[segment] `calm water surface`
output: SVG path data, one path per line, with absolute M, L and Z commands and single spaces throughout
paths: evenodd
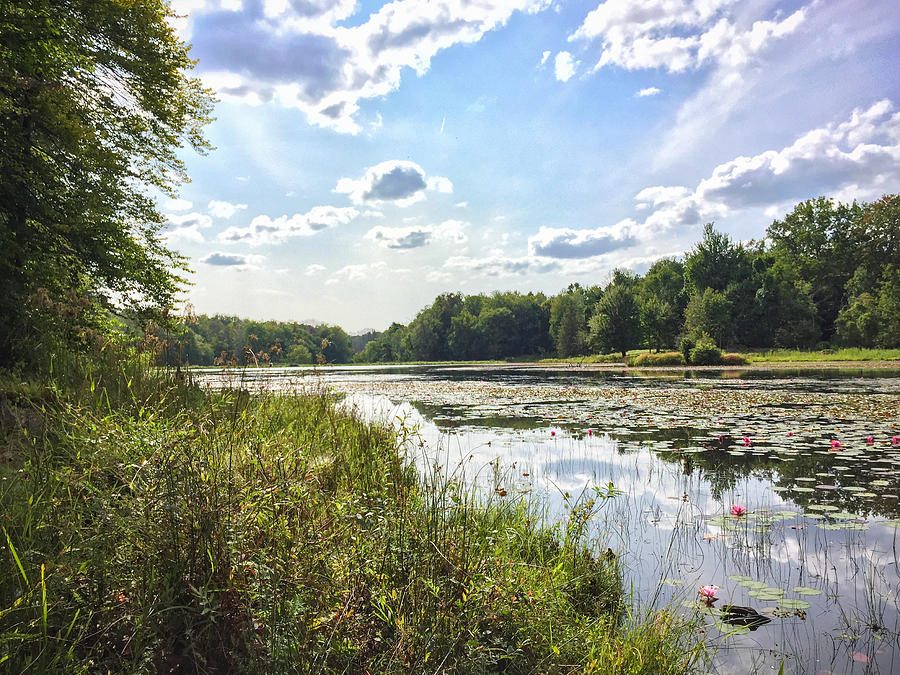
M 420 467 L 440 470 L 478 486 L 488 499 L 526 498 L 541 506 L 549 522 L 566 519 L 567 503 L 611 483 L 624 493 L 607 502 L 595 520 L 595 546 L 619 551 L 625 564 L 625 585 L 636 605 L 703 612 L 714 673 L 777 672 L 784 662 L 784 673 L 900 673 L 900 444 L 900 371 L 719 371 L 651 373 L 513 368 L 423 366 L 389 368 L 261 369 L 201 374 L 204 383 L 276 390 L 332 390 L 346 394 L 346 404 L 367 417 L 415 427 L 422 442 L 409 447 Z M 716 612 L 697 605 L 697 589 L 706 583 L 719 586 L 715 608 L 730 604 L 752 607 L 771 621 L 752 630 L 724 623 Z M 746 516 L 731 516 L 734 505 L 745 507 Z

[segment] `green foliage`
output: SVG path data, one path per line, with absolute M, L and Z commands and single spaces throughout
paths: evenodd
M 731 366 L 749 365 L 749 360 L 744 355 L 737 353 L 723 353 L 721 359 L 722 365 Z
M 746 277 L 749 271 L 746 253 L 742 247 L 733 245 L 727 234 L 716 231 L 712 223 L 704 225 L 703 238 L 692 251 L 686 254 L 684 269 L 684 280 L 685 288 L 691 295 L 701 293 L 708 289 L 723 292 L 733 283 Z
M 586 322 L 585 292 L 578 284 L 574 284 L 551 300 L 550 309 L 549 329 L 558 357 L 565 358 L 585 354 Z
M 3 3 L 0 18 L 0 183 L 0 316 L 0 365 L 27 361 L 32 367 L 47 366 L 49 355 L 61 348 L 85 349 L 109 332 L 108 310 L 125 302 L 139 319 L 170 305 L 179 287 L 183 261 L 164 246 L 159 233 L 161 218 L 149 194 L 154 188 L 170 194 L 184 178 L 179 152 L 185 143 L 201 151 L 207 146 L 200 133 L 213 104 L 209 93 L 187 74 L 192 66 L 186 45 L 178 39 L 169 23 L 173 11 L 160 0 L 135 0 L 125 3 L 108 0 L 13 0 Z
M 699 366 L 712 365 L 721 365 L 723 361 L 722 351 L 717 347 L 715 342 L 708 334 L 702 334 L 697 340 L 695 345 L 690 351 L 690 364 Z
M 728 343 L 731 339 L 733 334 L 732 323 L 735 309 L 724 293 L 708 287 L 705 290 L 692 296 L 685 310 L 685 332 L 697 339 L 700 335 L 705 333 L 713 337 L 716 342 L 722 344 Z
M 877 300 L 869 292 L 864 292 L 851 299 L 849 305 L 839 313 L 836 323 L 836 338 L 844 345 L 865 348 L 874 347 L 879 328 L 879 317 Z
M 618 351 L 625 357 L 628 350 L 639 346 L 641 338 L 641 329 L 640 314 L 636 298 L 629 283 L 618 284 L 612 283 L 605 289 L 603 297 L 597 305 L 589 322 L 591 346 L 594 350 L 604 352 Z
M 819 197 L 799 204 L 781 220 L 774 221 L 767 230 L 767 236 L 772 242 L 772 252 L 782 264 L 794 270 L 802 281 L 810 285 L 813 300 L 817 309 L 817 316 L 823 339 L 829 340 L 834 333 L 837 316 L 844 303 L 844 287 L 858 267 L 861 256 L 858 234 L 853 234 L 862 215 L 862 208 L 855 203 L 851 205 L 836 204 L 830 199 Z

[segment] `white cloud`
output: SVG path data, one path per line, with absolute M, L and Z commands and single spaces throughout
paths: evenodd
M 544 66 L 552 53 L 552 51 L 548 50 L 542 52 L 542 54 L 539 66 Z
M 449 194 L 453 192 L 453 184 L 448 178 L 439 176 L 429 177 L 427 181 L 427 189 L 442 193 Z
M 188 211 L 194 205 L 191 201 L 179 198 L 173 199 L 166 199 L 162 206 L 162 210 L 168 212 Z
M 443 240 L 455 244 L 464 244 L 467 240 L 464 230 L 469 224 L 456 220 L 448 220 L 438 225 L 399 227 L 392 227 L 378 226 L 371 229 L 366 233 L 365 238 L 375 242 L 385 248 L 397 250 L 406 250 L 423 247 L 435 241 Z
M 570 53 L 566 51 L 562 51 L 557 54 L 555 58 L 554 74 L 557 80 L 562 82 L 566 82 L 574 76 L 580 62 L 574 59 Z
M 193 212 L 185 214 L 164 214 L 165 220 L 163 234 L 167 242 L 171 244 L 180 241 L 188 241 L 196 243 L 201 243 L 205 240 L 201 230 L 209 228 L 213 222 L 209 215 Z
M 656 87 L 649 87 L 641 89 L 635 93 L 635 97 L 641 98 L 654 96 L 660 93 L 662 91 Z
M 201 263 L 212 266 L 229 268 L 239 270 L 258 269 L 260 264 L 265 260 L 264 256 L 248 254 L 241 254 L 215 251 L 210 253 L 198 261 Z
M 761 207 L 783 201 L 803 199 L 844 189 L 852 185 L 895 186 L 900 180 L 900 113 L 892 113 L 893 107 L 889 101 L 883 100 L 865 110 L 855 109 L 848 121 L 811 130 L 780 151 L 770 150 L 751 157 L 740 157 L 715 167 L 710 176 L 699 183 L 694 194 L 699 201 L 724 203 L 728 208 Z
M 521 257 L 517 258 L 493 256 L 481 258 L 474 258 L 459 256 L 455 256 L 446 260 L 443 266 L 447 270 L 468 275 L 473 274 L 489 277 L 504 277 L 519 276 L 529 274 L 541 274 L 559 270 L 559 263 L 555 260 L 532 257 Z
M 207 209 L 211 215 L 218 218 L 229 219 L 240 210 L 248 209 L 246 204 L 235 204 L 225 201 L 213 200 L 209 202 Z
M 618 66 L 628 70 L 660 68 L 677 73 L 709 63 L 734 67 L 743 65 L 765 49 L 772 41 L 793 33 L 805 19 L 805 10 L 801 9 L 781 20 L 757 20 L 750 25 L 726 15 L 736 0 L 646 0 L 642 3 L 631 0 L 607 0 L 588 14 L 583 23 L 568 39 L 575 40 L 600 41 L 601 53 L 594 70 L 607 66 Z
M 304 274 L 306 276 L 316 276 L 320 274 L 326 270 L 325 266 L 318 264 L 311 264 L 306 267 Z
M 329 285 L 345 282 L 365 281 L 381 277 L 387 269 L 387 263 L 383 262 L 372 263 L 354 264 L 345 266 L 336 271 L 325 283 Z
M 322 230 L 346 224 L 358 216 L 359 212 L 354 207 L 315 206 L 305 214 L 283 215 L 273 220 L 268 215 L 261 215 L 253 218 L 248 227 L 229 227 L 218 235 L 218 240 L 227 243 L 243 243 L 255 246 L 282 242 L 288 238 L 298 236 L 311 236 Z
M 390 202 L 401 207 L 406 207 L 425 199 L 425 190 L 452 193 L 453 186 L 449 179 L 439 176 L 426 177 L 424 169 L 414 162 L 405 160 L 388 160 L 367 169 L 365 174 L 361 179 L 341 178 L 334 189 L 336 193 L 348 194 L 351 200 L 357 204 L 371 203 L 376 204 Z
M 478 42 L 486 33 L 504 25 L 516 11 L 534 13 L 548 6 L 550 0 L 486 0 L 474 4 L 465 0 L 397 0 L 385 4 L 356 26 L 338 25 L 358 8 L 354 0 L 266 0 L 261 7 L 258 2 L 245 2 L 239 11 L 227 10 L 213 3 L 193 7 L 193 17 L 184 29 L 193 44 L 192 57 L 197 58 L 205 80 L 223 98 L 237 99 L 254 105 L 275 100 L 285 106 L 301 108 L 310 123 L 354 134 L 362 129 L 356 118 L 361 100 L 382 97 L 397 89 L 407 68 L 420 76 L 429 70 L 432 58 L 439 52 L 457 45 Z
M 538 233 L 528 239 L 529 255 L 553 258 L 584 258 L 598 256 L 620 248 L 626 248 L 636 243 L 635 235 L 639 233 L 636 222 L 628 218 L 612 226 L 593 229 L 578 229 L 541 227 Z

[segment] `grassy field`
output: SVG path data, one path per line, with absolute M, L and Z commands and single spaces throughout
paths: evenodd
M 685 673 L 702 657 L 695 628 L 663 610 L 635 617 L 623 595 L 618 558 L 584 536 L 585 524 L 607 495 L 579 499 L 568 521 L 548 528 L 526 503 L 497 494 L 485 502 L 432 466 L 425 478 L 402 457 L 405 432 L 375 427 L 343 414 L 328 395 L 255 396 L 239 391 L 205 392 L 132 361 L 58 365 L 52 381 L 24 383 L 9 375 L 0 376 L 0 525 L 0 662 L 6 672 L 282 673 L 286 672 L 419 673 Z

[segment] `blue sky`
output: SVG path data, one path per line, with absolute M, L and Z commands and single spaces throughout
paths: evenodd
M 399 0 L 388 3 L 346 0 L 172 0 L 178 33 L 193 46 L 197 74 L 220 98 L 208 135 L 216 149 L 207 156 L 184 154 L 190 181 L 177 200 L 161 200 L 169 245 L 187 256 L 194 271 L 187 297 L 198 312 L 235 314 L 249 318 L 326 321 L 353 331 L 409 321 L 440 292 L 559 291 L 570 283 L 604 284 L 617 266 L 643 272 L 657 258 L 681 254 L 695 244 L 706 221 L 740 241 L 763 237 L 767 226 L 801 200 L 827 194 L 846 202 L 900 191 L 900 9 L 894 0 L 785 2 L 720 0 L 608 0 L 604 3 L 555 0 Z

